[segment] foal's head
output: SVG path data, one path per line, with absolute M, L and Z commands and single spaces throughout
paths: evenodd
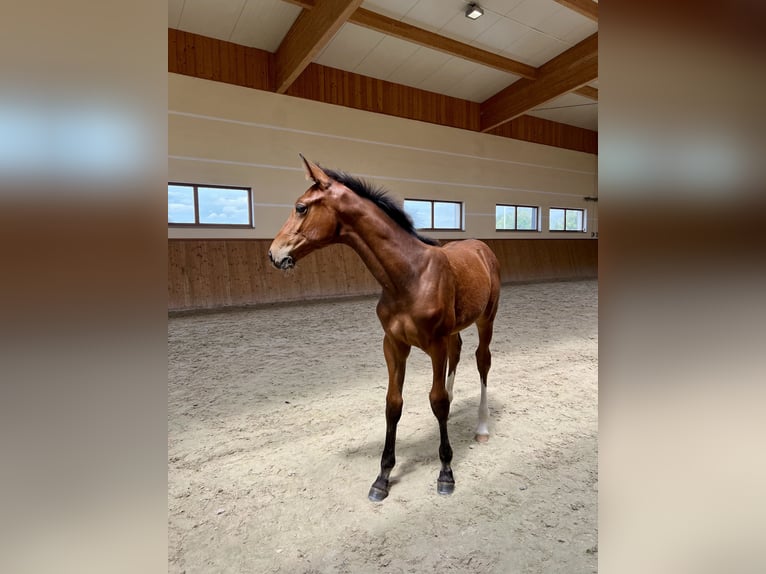
M 334 242 L 338 233 L 338 223 L 336 211 L 331 205 L 330 196 L 334 186 L 342 185 L 333 179 L 318 166 L 301 156 L 306 170 L 306 178 L 314 184 L 301 196 L 297 199 L 291 214 L 273 241 L 269 251 L 269 258 L 274 266 L 281 269 L 291 269 L 298 259 L 317 249 Z

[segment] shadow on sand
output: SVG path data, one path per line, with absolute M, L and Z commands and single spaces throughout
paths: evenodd
M 417 437 L 409 437 L 403 440 L 397 436 L 396 452 L 397 456 L 397 463 L 392 472 L 390 479 L 391 486 L 395 485 L 404 477 L 423 465 L 438 463 L 439 434 L 438 425 L 435 417 L 429 413 L 432 419 L 432 424 Z M 478 401 L 466 398 L 462 400 L 455 400 L 451 406 L 448 427 L 450 442 L 453 452 L 453 463 L 463 457 L 470 446 L 477 444 L 474 439 L 474 429 L 477 421 L 478 411 Z M 343 453 L 346 458 L 360 458 L 381 457 L 384 442 L 381 440 L 346 449 Z M 495 409 L 502 410 L 504 406 L 499 403 L 493 405 Z

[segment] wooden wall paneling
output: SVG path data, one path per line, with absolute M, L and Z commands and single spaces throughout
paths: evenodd
M 168 309 L 173 310 L 215 308 L 373 294 L 380 292 L 380 287 L 352 249 L 342 245 L 334 245 L 311 254 L 301 261 L 293 272 L 286 274 L 273 268 L 266 257 L 271 240 L 168 240 Z M 597 240 L 579 239 L 487 239 L 487 243 L 497 255 L 501 265 L 502 283 L 589 278 L 597 277 Z
M 585 239 L 490 239 L 485 241 L 496 253 L 501 265 L 501 282 L 506 283 L 542 280 L 552 280 L 597 277 L 597 242 Z
M 326 275 L 320 279 L 320 266 L 326 254 L 318 252 L 309 255 L 298 262 L 294 272 L 282 276 L 289 281 L 294 281 L 297 290 L 295 295 L 299 298 L 304 299 L 308 299 L 317 294 L 322 292 L 322 278 L 327 284 L 327 290 L 331 292 L 337 292 L 337 288 L 333 285 L 334 276 L 332 272 L 335 270 L 329 266 L 324 270 Z M 336 260 L 332 259 L 330 261 L 334 262 Z
M 248 255 L 245 241 L 226 241 L 226 257 L 228 264 L 230 301 L 232 305 L 242 305 L 247 304 L 252 296 L 253 288 L 250 280 Z
M 232 305 L 231 287 L 232 285 L 229 269 L 229 262 L 227 250 L 227 246 L 228 242 L 224 240 L 218 240 L 210 243 L 209 253 L 212 272 L 211 283 L 211 291 L 217 297 L 222 296 L 227 306 Z
M 190 307 L 190 303 L 188 285 L 188 279 L 189 275 L 185 267 L 185 242 L 176 241 L 168 243 L 168 308 L 172 309 L 179 308 L 186 308 Z
M 197 76 L 206 79 L 212 79 L 213 75 L 212 54 L 212 48 L 213 44 L 219 44 L 214 39 L 203 36 L 197 36 L 195 39 L 195 52 Z
M 383 114 L 476 131 L 479 126 L 479 104 L 405 86 L 311 63 L 285 93 L 289 95 Z
M 598 132 L 577 127 L 571 126 L 532 116 L 524 115 L 490 130 L 486 133 L 527 141 L 590 153 L 597 153 L 598 143 Z
M 207 256 L 206 257 L 207 246 L 207 242 L 196 242 L 187 246 L 185 254 L 186 269 L 188 274 L 190 291 L 189 295 L 190 305 L 193 307 L 207 308 L 210 293 L 208 279 L 210 273 Z
M 272 90 L 272 58 L 269 52 L 178 30 L 168 29 L 168 70 L 171 72 L 258 89 Z
M 223 76 L 223 69 L 221 57 L 221 50 L 225 51 L 225 46 L 220 42 L 211 42 L 210 65 L 210 79 L 217 81 L 221 81 Z
M 273 284 L 277 278 L 278 271 L 272 267 L 267 257 L 269 242 L 263 241 L 249 241 L 241 241 L 246 247 L 246 255 L 248 266 L 249 275 L 250 291 L 247 296 L 247 304 L 257 303 L 261 297 L 264 302 L 270 302 L 275 298 L 280 296 L 280 293 L 275 291 Z M 271 300 L 266 297 L 267 294 L 271 296 Z
M 213 78 L 217 81 L 225 82 L 234 76 L 234 69 L 236 69 L 236 61 L 233 55 L 233 51 L 231 48 L 219 43 L 218 46 L 218 74 Z
M 497 253 L 498 243 L 501 247 L 501 251 L 497 254 L 501 265 L 501 281 L 505 283 L 522 280 L 522 278 L 528 275 L 525 265 L 528 265 L 531 258 L 527 243 L 522 240 L 497 240 L 492 243 Z
M 181 72 L 188 75 L 196 75 L 196 49 L 194 39 L 195 35 L 188 33 L 183 33 L 183 37 L 184 41 L 182 47 L 184 58 L 184 66 Z
M 168 71 L 174 73 L 178 73 L 177 64 L 178 60 L 177 49 L 178 31 L 174 29 L 168 29 Z

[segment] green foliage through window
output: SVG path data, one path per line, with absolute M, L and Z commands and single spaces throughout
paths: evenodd
M 538 208 L 530 206 L 508 205 L 496 205 L 496 230 L 538 231 Z
M 551 208 L 549 212 L 549 231 L 566 231 L 581 232 L 585 231 L 585 224 L 584 209 L 557 208 Z

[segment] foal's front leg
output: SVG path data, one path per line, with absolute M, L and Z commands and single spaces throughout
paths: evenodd
M 448 352 L 447 339 L 434 345 L 428 352 L 432 360 L 433 374 L 433 382 L 429 397 L 432 410 L 437 419 L 440 433 L 440 443 L 439 452 L 441 464 L 441 468 L 437 483 L 437 493 L 447 495 L 454 493 L 454 479 L 451 464 L 453 453 L 448 437 L 447 424 L 450 407 L 450 397 L 446 385 L 446 375 Z
M 380 502 L 389 495 L 389 476 L 395 464 L 395 446 L 397 425 L 401 416 L 403 402 L 402 393 L 407 358 L 411 350 L 410 346 L 395 340 L 387 334 L 384 339 L 384 353 L 388 369 L 389 379 L 386 401 L 386 423 L 387 423 L 385 444 L 381 460 L 381 468 L 380 473 L 370 489 L 368 497 L 371 501 Z

